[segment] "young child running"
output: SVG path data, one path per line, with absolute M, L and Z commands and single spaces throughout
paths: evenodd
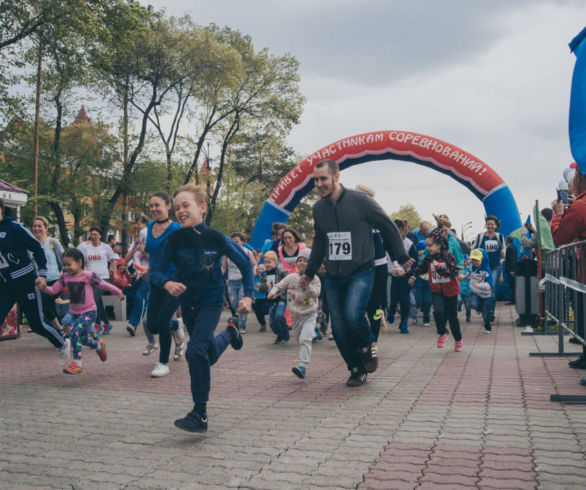
M 287 305 L 286 298 L 280 295 L 276 295 L 272 298 L 268 298 L 269 316 L 269 325 L 272 331 L 277 336 L 274 342 L 276 344 L 289 342 L 290 336 L 285 313 Z M 267 251 L 264 256 L 265 267 L 266 271 L 258 290 L 268 293 L 279 282 L 286 276 L 286 272 L 278 268 L 278 259 L 277 254 L 273 251 Z
M 299 365 L 292 368 L 292 372 L 301 379 L 305 378 L 307 369 L 311 358 L 312 342 L 315 335 L 315 328 L 317 317 L 318 300 L 321 287 L 320 281 L 316 274 L 307 287 L 302 289 L 299 285 L 299 279 L 305 272 L 311 249 L 305 248 L 299 252 L 296 261 L 296 272 L 288 275 L 273 287 L 269 293 L 268 297 L 273 298 L 286 292 L 287 296 L 287 307 L 290 313 L 295 336 L 300 346 L 299 353 Z
M 82 252 L 75 248 L 68 248 L 63 254 L 62 259 L 64 274 L 51 286 L 44 289 L 45 294 L 58 295 L 65 286 L 68 290 L 70 302 L 68 314 L 63 318 L 62 323 L 65 329 L 68 330 L 73 352 L 73 361 L 62 371 L 67 374 L 78 375 L 82 374 L 82 344 L 96 350 L 98 356 L 103 363 L 107 358 L 106 347 L 103 340 L 96 341 L 94 337 L 95 333 L 93 325 L 97 316 L 97 308 L 94 298 L 93 289 L 96 287 L 124 298 L 122 291 L 113 285 L 99 278 L 95 273 L 84 270 L 84 257 Z
M 461 351 L 463 346 L 462 336 L 457 311 L 458 295 L 460 291 L 457 277 L 459 272 L 455 257 L 449 251 L 448 243 L 441 230 L 437 229 L 432 232 L 427 240 L 427 244 L 429 253 L 418 266 L 411 270 L 411 275 L 420 275 L 428 273 L 432 293 L 433 313 L 438 335 L 437 348 L 444 348 L 447 338 L 446 322 L 448 322 L 455 341 L 455 351 Z M 409 280 L 412 287 L 415 281 L 413 276 Z
M 488 253 L 482 249 L 475 249 L 471 251 L 470 257 L 472 265 L 470 275 L 470 282 L 469 284 L 471 293 L 470 300 L 471 307 L 482 313 L 484 327 L 485 333 L 490 334 L 492 330 L 491 323 L 491 314 L 490 310 L 492 303 L 493 275 L 489 263 Z
M 464 261 L 464 270 L 462 271 L 462 275 L 459 280 L 460 286 L 460 293 L 465 311 L 465 320 L 468 324 L 471 320 L 471 300 L 470 279 L 471 269 L 470 257 L 466 254 L 463 255 Z
M 207 196 L 202 187 L 190 183 L 179 188 L 175 193 L 173 203 L 175 215 L 182 228 L 169 235 L 161 245 L 158 260 L 151 270 L 151 281 L 179 300 L 185 325 L 190 335 L 186 353 L 191 379 L 191 389 L 194 408 L 183 418 L 175 420 L 175 426 L 190 432 L 206 432 L 208 427 L 207 410 L 210 388 L 211 369 L 229 344 L 236 350 L 242 349 L 243 341 L 236 321 L 229 322 L 228 327 L 218 335 L 213 336 L 224 305 L 224 286 L 221 269 L 221 259 L 224 254 L 241 270 L 244 289 L 244 293 L 235 310 L 240 313 L 250 313 L 254 291 L 252 263 L 242 248 L 228 237 L 208 227 L 203 219 L 207 210 Z M 175 264 L 175 272 L 171 275 L 167 272 L 171 263 Z

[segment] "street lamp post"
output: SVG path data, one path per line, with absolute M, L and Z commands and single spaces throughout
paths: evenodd
M 465 241 L 464 235 L 466 231 L 470 229 L 473 225 L 472 221 L 468 221 L 468 222 L 461 226 L 461 237 L 462 241 Z

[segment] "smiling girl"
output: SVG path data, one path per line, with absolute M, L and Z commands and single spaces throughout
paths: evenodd
M 151 281 L 158 287 L 164 288 L 171 296 L 178 299 L 182 309 L 184 322 L 190 335 L 186 355 L 191 377 L 191 388 L 194 407 L 184 418 L 174 421 L 177 427 L 192 432 L 206 432 L 208 423 L 206 409 L 210 388 L 210 369 L 230 343 L 236 351 L 242 347 L 243 341 L 237 327 L 237 320 L 231 320 L 226 330 L 214 337 L 214 333 L 223 309 L 224 287 L 221 270 L 221 258 L 224 254 L 241 270 L 245 296 L 238 302 L 237 313 L 250 313 L 254 289 L 252 264 L 240 246 L 228 237 L 208 227 L 204 221 L 207 205 L 207 195 L 201 187 L 189 184 L 177 189 L 173 203 L 175 214 L 181 228 L 170 235 L 161 246 L 157 261 L 151 264 Z M 171 263 L 175 266 L 175 272 L 169 275 L 168 268 Z

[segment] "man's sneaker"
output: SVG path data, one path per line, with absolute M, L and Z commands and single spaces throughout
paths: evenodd
M 239 329 L 240 334 L 242 335 L 246 334 L 247 330 L 246 332 L 246 328 L 243 328 Z
M 279 336 L 278 335 L 274 342 L 275 346 L 277 344 L 279 344 L 285 340 L 283 339 Z
M 580 379 L 580 383 L 582 386 L 586 386 L 586 377 L 584 377 Z
M 261 326 L 259 330 L 259 332 L 266 332 L 267 329 L 266 326 Z
M 346 386 L 351 387 L 355 387 L 360 386 L 365 384 L 367 379 L 367 374 L 364 372 L 359 372 L 357 367 L 352 369 L 351 374 L 346 383 Z
M 206 432 L 208 427 L 208 421 L 207 417 L 203 418 L 196 410 L 192 410 L 183 418 L 175 420 L 174 425 L 179 428 L 186 431 L 191 432 Z
M 430 327 L 430 323 L 424 323 L 423 326 L 426 327 Z
M 403 334 L 409 334 L 408 323 L 408 319 L 405 319 L 400 325 L 400 333 Z
M 330 334 L 328 338 L 329 341 L 334 341 L 335 339 L 333 335 L 334 334 Z
M 491 329 L 485 328 L 485 329 L 484 333 L 487 334 L 491 334 Z
M 447 334 L 443 334 L 445 335 L 439 335 L 438 337 L 437 344 L 437 348 L 443 348 L 445 345 L 447 338 Z
M 298 377 L 302 379 L 305 378 L 306 374 L 306 370 L 305 367 L 300 365 L 301 366 L 294 367 L 292 368 L 292 372 Z
M 586 354 L 583 354 L 577 359 L 569 362 L 568 364 L 571 368 L 578 369 L 586 369 Z
M 104 335 L 109 335 L 111 332 L 113 328 L 113 325 L 109 322 L 108 322 L 104 325 L 103 334 Z
M 76 361 L 72 361 L 68 366 L 63 369 L 63 372 L 67 374 L 78 375 L 82 374 L 82 366 L 79 365 Z
M 242 349 L 243 343 L 243 339 L 241 335 L 242 331 L 239 330 L 238 325 L 238 318 L 233 316 L 228 319 L 228 324 L 226 330 L 229 333 L 231 338 L 230 343 L 233 349 L 238 350 Z
M 131 337 L 134 337 L 136 335 L 137 327 L 137 326 L 132 325 L 128 325 L 126 328 L 127 331 Z
M 105 343 L 103 340 L 99 340 L 100 349 L 95 351 L 97 354 L 99 358 L 104 363 L 107 359 L 107 355 Z
M 70 357 L 71 345 L 70 339 L 66 338 L 63 345 L 58 349 L 59 361 L 59 365 L 63 366 L 66 365 Z
M 143 353 L 143 356 L 150 356 L 158 349 L 158 345 L 156 344 L 152 344 L 148 343 Z
M 377 347 L 376 341 L 372 343 L 364 347 L 360 351 L 360 355 L 366 371 L 368 373 L 375 372 L 378 366 Z
M 155 377 L 156 378 L 165 376 L 169 374 L 170 372 L 168 365 L 162 364 L 163 363 L 158 362 L 155 367 L 151 373 L 151 377 Z
M 188 343 L 184 342 L 180 344 L 175 346 L 174 354 L 173 355 L 173 360 L 175 361 L 179 361 L 184 354 L 187 348 L 187 344 Z
M 455 342 L 455 351 L 458 352 L 462 351 L 463 345 L 463 341 L 461 340 Z

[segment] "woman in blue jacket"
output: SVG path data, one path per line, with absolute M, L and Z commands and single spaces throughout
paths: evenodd
M 21 224 L 15 221 L 9 216 L 4 216 L 4 202 L 0 198 L 0 325 L 4 323 L 6 317 L 16 302 L 24 313 L 33 332 L 46 338 L 59 350 L 60 364 L 65 365 L 70 355 L 70 340 L 64 338 L 61 331 L 43 320 L 41 292 L 38 290 L 46 287 L 47 261 L 42 247 L 35 237 Z M 30 250 L 38 267 L 38 277 L 29 255 Z
M 203 219 L 207 210 L 207 196 L 201 187 L 189 184 L 178 189 L 174 196 L 174 208 L 176 219 L 182 228 L 169 235 L 161 245 L 155 261 L 151 260 L 151 281 L 159 287 L 163 288 L 181 304 L 183 319 L 190 336 L 186 353 L 191 379 L 191 388 L 194 407 L 184 418 L 174 421 L 177 427 L 192 432 L 206 432 L 208 423 L 206 407 L 210 389 L 211 368 L 230 343 L 236 351 L 242 347 L 243 341 L 238 329 L 238 319 L 231 318 L 227 329 L 214 337 L 214 333 L 222 312 L 224 299 L 224 285 L 221 270 L 221 258 L 224 254 L 241 270 L 245 296 L 239 301 L 236 311 L 240 313 L 250 313 L 254 289 L 252 264 L 242 249 L 228 237 L 208 227 Z M 175 267 L 175 272 L 171 274 L 167 271 L 172 263 Z

